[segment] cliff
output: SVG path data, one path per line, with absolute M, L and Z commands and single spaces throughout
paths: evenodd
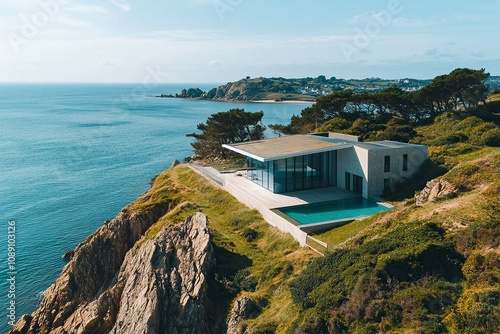
M 186 165 L 178 165 L 155 177 L 149 191 L 119 213 L 116 218 L 106 223 L 73 251 L 66 253 L 70 260 L 53 286 L 48 289 L 37 311 L 20 319 L 10 333 L 90 333 L 94 334 L 123 333 L 252 333 L 258 331 L 263 314 L 268 310 L 274 314 L 272 319 L 264 318 L 263 325 L 272 327 L 274 323 L 288 324 L 291 313 L 288 308 L 275 314 L 274 307 L 281 309 L 283 304 L 290 306 L 291 302 L 287 284 L 305 265 L 310 259 L 319 256 L 314 251 L 301 247 L 290 237 L 269 226 L 256 211 L 245 206 L 225 191 L 213 185 Z M 247 231 L 253 232 L 251 238 L 245 237 Z M 211 219 L 209 231 L 207 216 Z
M 313 102 L 315 98 L 314 96 L 319 94 L 308 93 L 300 91 L 301 81 L 295 79 L 273 78 L 255 78 L 253 79 L 247 78 L 235 82 L 231 82 L 212 89 L 208 91 L 203 91 L 198 88 L 183 89 L 180 93 L 175 95 L 176 98 L 201 99 L 219 101 L 247 101 L 270 100 L 278 101 L 293 100 L 297 100 Z M 158 97 L 172 97 L 174 96 L 163 94 Z
M 218 332 L 212 325 L 210 300 L 207 295 L 209 289 L 207 277 L 211 275 L 215 263 L 207 217 L 201 212 L 187 219 L 182 224 L 164 228 L 153 239 L 137 243 L 146 230 L 168 211 L 168 205 L 157 205 L 142 213 L 132 213 L 122 212 L 78 246 L 71 261 L 66 265 L 56 283 L 49 288 L 36 312 L 22 317 L 10 333 L 180 333 L 207 333 Z

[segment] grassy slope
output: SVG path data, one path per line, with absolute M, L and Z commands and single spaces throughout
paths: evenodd
M 430 149 L 433 170 L 425 174 L 424 180 L 415 180 L 411 187 L 421 189 L 421 182 L 449 169 L 444 178 L 462 188 L 457 197 L 416 206 L 412 200 L 394 200 L 395 210 L 349 224 L 318 236 L 332 246 L 352 252 L 380 241 L 381 246 L 392 240 L 391 236 L 400 226 L 418 226 L 431 222 L 443 227 L 446 231 L 444 240 L 432 242 L 443 243 L 452 242 L 455 252 L 465 256 L 462 271 L 464 275 L 459 281 L 449 281 L 430 278 L 421 279 L 414 283 L 398 286 L 398 291 L 392 295 L 377 287 L 391 305 L 402 305 L 413 309 L 408 315 L 410 320 L 399 323 L 392 323 L 386 319 L 378 323 L 368 325 L 358 320 L 350 323 L 350 331 L 356 329 L 362 332 L 370 328 L 377 328 L 387 332 L 433 332 L 428 325 L 443 326 L 453 332 L 464 332 L 464 328 L 469 328 L 470 333 L 488 332 L 480 329 L 488 324 L 487 316 L 500 316 L 498 301 L 500 294 L 499 232 L 500 180 L 500 148 L 474 146 L 466 143 L 457 143 L 452 145 L 434 146 Z M 129 210 L 139 210 L 158 202 L 171 201 L 173 210 L 148 231 L 148 237 L 153 237 L 162 226 L 173 224 L 198 211 L 204 211 L 209 217 L 219 260 L 217 276 L 231 281 L 238 270 L 246 268 L 258 282 L 255 291 L 241 291 L 238 296 L 246 294 L 268 305 L 260 316 L 246 322 L 253 333 L 275 332 L 280 333 L 291 333 L 296 328 L 321 313 L 328 319 L 333 309 L 323 305 L 320 311 L 315 308 L 305 308 L 300 303 L 294 304 L 290 292 L 289 283 L 302 276 L 301 272 L 311 266 L 310 260 L 317 257 L 313 252 L 300 247 L 288 236 L 280 233 L 266 224 L 258 213 L 245 207 L 225 192 L 214 187 L 186 166 L 181 165 L 164 173 L 157 178 L 150 192 L 138 200 Z M 430 138 L 441 130 L 432 126 L 419 128 L 420 136 Z M 260 237 L 249 243 L 242 235 L 247 228 L 258 231 Z M 313 295 L 322 300 L 332 289 L 324 285 L 314 290 Z M 226 313 L 237 294 L 226 294 L 221 312 Z M 437 305 L 428 302 L 428 298 L 436 298 L 446 304 L 444 309 L 428 313 Z M 356 310 L 356 298 L 346 295 L 347 305 L 344 309 Z M 354 285 L 365 289 L 376 284 L 365 274 L 366 282 L 359 282 Z M 343 278 L 352 283 L 357 276 Z M 386 261 L 391 255 L 381 255 Z M 409 296 L 419 296 L 408 302 Z M 350 256 L 364 256 L 354 252 Z M 333 273 L 327 277 L 337 276 Z
M 217 276 L 219 281 L 232 281 L 236 272 L 246 269 L 258 282 L 255 291 L 241 291 L 238 296 L 248 295 L 259 301 L 264 305 L 268 304 L 257 320 L 249 321 L 249 325 L 277 327 L 284 332 L 291 321 L 299 316 L 298 306 L 293 304 L 287 285 L 310 260 L 318 255 L 309 249 L 300 247 L 291 236 L 282 233 L 267 224 L 259 214 L 240 203 L 228 193 L 212 185 L 202 177 L 185 165 L 180 165 L 165 172 L 158 176 L 149 192 L 126 209 L 139 211 L 155 203 L 168 201 L 172 203 L 172 210 L 147 231 L 146 238 L 153 238 L 162 227 L 184 221 L 186 217 L 200 211 L 208 215 L 217 256 Z M 218 311 L 226 314 L 236 295 L 227 293 L 227 289 L 220 289 L 215 298 L 222 309 Z M 258 232 L 258 238 L 251 242 L 247 241 L 242 235 L 246 229 L 252 229 Z M 234 289 L 231 283 L 228 290 Z
M 432 313 L 432 305 L 426 304 L 425 291 L 433 291 L 434 296 L 446 291 L 446 287 L 436 288 L 440 284 L 456 284 L 451 282 L 442 281 L 430 285 L 422 291 L 418 292 L 419 280 L 406 290 L 417 289 L 413 293 L 412 309 L 406 317 L 416 317 L 410 322 L 391 323 L 388 319 L 376 321 L 352 320 L 357 318 L 348 314 L 349 331 L 382 328 L 388 332 L 426 332 L 430 333 L 445 329 L 454 333 L 487 333 L 500 330 L 497 324 L 489 319 L 497 319 L 500 315 L 500 255 L 500 148 L 475 146 L 469 143 L 457 143 L 452 145 L 430 146 L 431 169 L 435 169 L 424 174 L 424 179 L 415 180 L 406 186 L 415 190 L 431 175 L 448 170 L 442 177 L 460 189 L 456 197 L 443 199 L 418 206 L 410 199 L 393 202 L 396 207 L 393 211 L 376 215 L 367 219 L 360 220 L 317 236 L 328 243 L 330 247 L 352 251 L 378 240 L 383 244 L 388 242 L 390 234 L 402 225 L 410 226 L 416 222 L 424 224 L 430 222 L 436 223 L 446 230 L 445 238 L 452 241 L 456 252 L 466 257 L 462 267 L 463 276 L 459 283 L 461 292 L 450 300 L 447 296 L 448 305 L 437 314 Z M 432 139 L 446 130 L 439 128 L 445 124 L 421 127 L 418 131 L 423 138 Z M 342 309 L 351 311 L 356 301 L 354 297 L 362 293 L 358 291 L 354 296 L 347 296 Z M 302 323 L 319 311 L 314 307 L 302 313 Z M 395 302 L 398 294 L 384 296 L 386 302 L 401 305 Z M 380 293 L 388 293 L 379 286 L 370 288 Z M 339 321 L 330 319 L 330 325 Z M 362 285 L 363 289 L 370 289 Z M 406 294 L 404 288 L 401 293 Z

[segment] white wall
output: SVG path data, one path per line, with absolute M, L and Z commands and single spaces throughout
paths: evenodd
M 363 197 L 368 197 L 368 170 L 369 166 L 368 151 L 365 149 L 356 146 L 345 149 L 337 150 L 337 186 L 341 188 L 346 189 L 345 178 L 345 173 L 347 172 L 351 173 L 351 188 L 353 184 L 352 175 L 357 175 L 363 177 Z

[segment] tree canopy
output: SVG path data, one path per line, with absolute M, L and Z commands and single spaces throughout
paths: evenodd
M 315 104 L 303 110 L 300 116 L 293 116 L 289 125 L 270 125 L 273 130 L 286 134 L 308 133 L 315 131 L 335 131 L 348 132 L 355 135 L 368 136 L 367 131 L 378 131 L 377 139 L 410 140 L 412 134 L 401 137 L 401 131 L 405 131 L 410 126 L 425 122 L 436 117 L 446 111 L 465 112 L 474 112 L 481 103 L 485 103 L 489 87 L 484 83 L 490 76 L 484 69 L 476 70 L 465 68 L 459 68 L 446 75 L 437 76 L 431 83 L 416 91 L 406 91 L 396 87 L 389 87 L 379 92 L 373 93 L 362 92 L 357 94 L 351 90 L 338 91 L 328 95 L 318 97 Z M 356 128 L 346 129 L 344 125 L 348 123 L 352 125 L 357 124 Z M 367 126 L 361 126 L 364 121 L 369 121 Z M 339 117 L 343 122 L 333 120 Z M 394 118 L 393 123 L 388 122 Z M 362 134 L 357 132 L 363 130 Z M 338 127 L 342 123 L 343 127 Z
M 191 133 L 186 135 L 197 139 L 191 144 L 195 151 L 195 155 L 202 158 L 226 158 L 227 154 L 222 147 L 223 144 L 227 144 L 252 140 L 264 139 L 264 132 L 266 128 L 261 121 L 264 114 L 262 111 L 256 112 L 246 112 L 242 109 L 236 108 L 210 115 L 205 123 L 198 124 L 197 129 L 202 133 Z

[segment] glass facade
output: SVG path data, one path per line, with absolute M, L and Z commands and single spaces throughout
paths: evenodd
M 309 189 L 332 186 L 336 185 L 336 150 L 330 152 L 326 152 L 294 157 L 272 161 L 263 162 L 247 157 L 247 177 L 254 182 L 263 187 L 275 193 L 281 193 Z

